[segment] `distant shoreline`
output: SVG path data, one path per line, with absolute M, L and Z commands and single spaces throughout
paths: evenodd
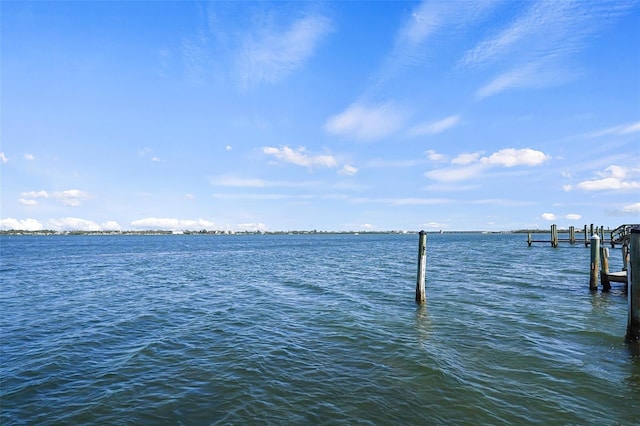
M 210 230 L 190 231 L 192 230 L 150 230 L 142 231 L 138 230 L 116 231 L 66 231 L 44 230 L 36 231 L 14 230 L 1 230 L 0 235 L 32 236 L 69 235 L 94 235 L 98 236 L 111 235 L 333 235 L 368 235 L 391 234 L 401 235 L 408 234 L 416 234 L 420 231 L 319 231 L 315 230 L 307 231 L 232 231 Z M 525 234 L 531 233 L 534 234 L 546 234 L 551 232 L 547 229 L 519 229 L 521 230 L 499 231 L 483 231 L 479 230 L 469 231 L 425 231 L 429 234 Z M 569 233 L 569 229 L 559 229 L 558 233 Z M 584 230 L 576 229 L 576 234 L 580 234 Z M 605 229 L 608 233 L 611 229 Z

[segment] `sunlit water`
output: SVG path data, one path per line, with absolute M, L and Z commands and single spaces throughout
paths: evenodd
M 414 303 L 418 236 L 410 235 L 128 236 L 1 236 L 1 424 L 516 424 L 640 424 L 640 355 L 624 342 L 628 305 L 620 283 L 609 294 L 588 292 L 589 250 L 580 244 L 526 246 L 526 235 L 443 234 L 427 236 L 427 305 L 420 307 Z M 611 270 L 621 270 L 620 248 L 611 251 Z

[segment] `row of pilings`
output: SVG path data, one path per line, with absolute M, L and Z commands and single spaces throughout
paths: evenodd
M 640 227 L 633 227 L 630 232 L 629 236 L 628 251 L 623 250 L 624 262 L 626 274 L 628 305 L 628 320 L 625 341 L 630 342 L 640 342 Z M 425 231 L 420 231 L 418 249 L 418 268 L 415 299 L 418 304 L 426 304 L 426 292 L 425 288 L 426 274 L 426 249 L 427 235 Z M 590 276 L 590 290 L 597 291 L 598 277 L 603 275 L 599 272 L 601 268 L 601 247 L 600 243 L 603 239 L 596 233 L 592 233 L 589 244 L 591 251 Z M 608 273 L 608 249 L 602 257 L 604 270 Z

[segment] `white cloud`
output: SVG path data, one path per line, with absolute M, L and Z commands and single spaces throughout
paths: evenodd
M 304 17 L 292 23 L 290 27 L 280 32 L 266 26 L 256 29 L 252 34 L 246 34 L 242 40 L 237 59 L 237 63 L 241 88 L 246 89 L 254 87 L 264 82 L 271 84 L 278 82 L 294 71 L 300 68 L 307 59 L 311 57 L 322 39 L 332 31 L 332 24 L 328 17 L 317 15 Z
M 343 112 L 328 119 L 324 127 L 326 132 L 341 136 L 353 138 L 357 140 L 370 141 L 382 139 L 391 135 L 400 129 L 406 120 L 404 113 L 398 108 L 389 103 L 373 106 L 367 106 L 354 103 Z
M 38 201 L 37 201 L 34 199 L 27 199 L 21 198 L 18 200 L 19 204 L 26 206 L 33 206 L 38 205 Z
M 226 145 L 225 150 L 230 151 L 232 150 L 232 146 L 230 145 Z
M 447 160 L 447 158 L 445 155 L 435 152 L 437 151 L 432 150 L 428 150 L 424 152 L 427 156 L 429 160 L 437 162 L 443 162 Z
M 150 217 L 137 220 L 131 222 L 131 225 L 137 229 L 158 230 L 197 230 L 204 229 L 211 230 L 216 229 L 215 223 L 202 219 L 192 220 L 188 220 L 173 218 L 160 218 Z
M 640 202 L 626 206 L 621 210 L 626 213 L 634 213 L 639 214 L 640 212 Z
M 454 164 L 464 165 L 476 162 L 480 156 L 480 153 L 463 153 L 454 158 L 450 163 Z
M 565 217 L 566 219 L 571 220 L 579 220 L 583 217 L 581 215 L 577 214 L 567 214 Z
M 105 222 L 100 225 L 100 229 L 104 231 L 119 231 L 121 230 L 121 226 L 115 221 L 108 221 L 106 222 Z
M 544 213 L 540 216 L 545 220 L 550 221 L 556 220 L 556 215 L 552 213 Z
M 460 167 L 453 167 L 436 169 L 425 173 L 425 176 L 431 179 L 443 182 L 452 182 L 471 179 L 480 174 L 484 169 L 483 165 L 475 164 L 470 166 Z
M 633 177 L 640 175 L 640 169 L 635 169 L 623 167 L 615 165 L 611 165 L 604 170 L 604 172 L 599 172 L 600 179 L 596 179 L 583 181 L 577 184 L 577 187 L 585 191 L 623 190 L 627 190 L 640 189 L 640 181 L 632 180 Z
M 83 200 L 90 198 L 90 196 L 87 192 L 76 189 L 72 189 L 58 192 L 50 193 L 46 191 L 34 191 L 24 192 L 21 194 L 23 198 L 18 201 L 24 205 L 36 205 L 37 203 L 36 198 L 52 198 L 60 200 L 64 205 L 74 207 L 80 206 Z
M 327 155 L 309 156 L 303 146 L 295 150 L 287 146 L 283 146 L 279 148 L 273 147 L 263 147 L 263 153 L 274 157 L 281 161 L 294 164 L 300 166 L 313 168 L 315 166 L 333 168 L 339 165 L 333 156 Z
M 499 151 L 487 157 L 480 158 L 480 162 L 484 164 L 499 165 L 506 167 L 511 167 L 519 165 L 534 166 L 538 165 L 548 160 L 550 157 L 540 151 L 531 149 L 519 149 L 507 148 Z
M 5 219 L 0 219 L 0 227 L 4 230 L 13 230 L 32 231 L 36 231 L 44 229 L 41 223 L 35 219 L 29 218 L 24 220 L 20 220 L 12 218 L 7 218 Z
M 247 231 L 251 232 L 266 231 L 268 230 L 267 226 L 262 223 L 241 223 L 243 224 L 238 224 L 237 226 L 240 230 Z
M 408 131 L 411 136 L 417 136 L 438 134 L 443 132 L 453 127 L 460 122 L 460 116 L 456 115 L 453 115 L 438 121 L 428 122 L 419 124 Z
M 31 154 L 28 153 L 24 155 L 24 158 L 27 160 L 31 161 L 35 160 L 35 156 Z
M 345 164 L 339 172 L 339 174 L 343 175 L 347 175 L 350 176 L 355 175 L 358 171 L 358 169 L 348 164 Z
M 432 170 L 425 173 L 425 176 L 431 179 L 443 182 L 452 182 L 471 179 L 479 175 L 489 167 L 494 166 L 511 167 L 520 165 L 529 166 L 535 166 L 540 164 L 550 158 L 541 151 L 530 149 L 518 149 L 508 148 L 496 152 L 487 157 L 480 158 L 480 153 L 463 153 L 454 158 L 451 163 L 455 166 Z
M 65 217 L 67 218 L 49 219 L 49 225 L 53 230 L 62 231 L 99 231 L 101 230 L 99 225 L 92 221 L 79 218 L 71 217 Z
M 54 197 L 60 199 L 64 205 L 69 206 L 75 207 L 80 206 L 82 201 L 89 198 L 89 194 L 83 191 L 75 189 L 71 189 L 73 190 L 68 190 L 60 192 L 57 192 L 53 194 Z
M 47 198 L 50 196 L 49 195 L 46 191 L 42 190 L 43 191 L 34 191 L 24 192 L 22 193 L 22 197 L 27 198 Z
M 628 182 L 622 181 L 617 178 L 610 177 L 595 180 L 591 180 L 580 182 L 577 186 L 581 189 L 585 191 L 592 191 L 615 190 L 621 190 L 640 189 L 640 182 L 633 182 L 635 181 Z
M 6 156 L 4 152 L 0 152 L 0 162 L 1 160 L 3 164 L 6 164 L 8 162 L 8 158 Z

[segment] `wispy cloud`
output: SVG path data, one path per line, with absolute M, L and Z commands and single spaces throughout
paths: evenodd
M 355 175 L 358 171 L 359 170 L 355 167 L 348 164 L 346 164 L 340 169 L 339 174 L 344 175 L 351 176 Z
M 397 31 L 394 47 L 382 65 L 377 78 L 377 84 L 395 77 L 405 68 L 420 65 L 428 58 L 426 46 L 430 39 L 440 32 L 446 31 L 453 32 L 459 31 L 467 25 L 480 20 L 498 4 L 497 2 L 479 1 L 431 1 L 427 0 L 422 2 L 412 10 L 405 21 Z
M 640 214 L 640 202 L 637 203 L 625 206 L 622 210 L 626 213 L 636 214 Z
M 577 184 L 577 188 L 587 191 L 624 190 L 635 190 L 640 189 L 640 181 L 633 179 L 639 177 L 640 177 L 640 168 L 631 168 L 614 165 L 611 165 L 602 172 L 597 173 L 598 178 L 590 180 L 583 181 Z M 572 187 L 568 186 L 564 189 L 568 190 L 572 189 Z
M 421 123 L 415 126 L 409 130 L 409 135 L 413 136 L 432 135 L 441 133 L 457 125 L 460 121 L 460 115 L 453 115 L 440 120 Z
M 300 68 L 307 59 L 311 57 L 323 38 L 332 31 L 333 26 L 329 18 L 321 15 L 310 15 L 294 21 L 285 30 L 277 30 L 266 24 L 260 27 L 253 28 L 242 37 L 241 46 L 236 59 L 240 85 L 242 89 L 248 89 L 263 83 L 273 84 L 278 82 L 294 71 Z
M 272 181 L 256 178 L 250 178 L 233 175 L 222 175 L 209 178 L 210 184 L 214 186 L 228 187 L 249 188 L 285 187 L 289 188 L 318 186 L 319 182 L 317 181 Z
M 8 162 L 8 158 L 6 156 L 4 152 L 0 152 L 0 161 L 4 164 L 6 164 Z
M 315 167 L 319 167 L 334 168 L 338 166 L 337 160 L 332 155 L 317 155 L 315 156 L 309 155 L 304 147 L 293 149 L 287 146 L 282 146 L 280 147 L 263 147 L 262 152 L 267 155 L 272 156 L 282 162 L 294 164 L 300 166 L 312 168 Z
M 481 163 L 463 167 L 449 167 L 432 170 L 425 173 L 425 176 L 431 179 L 443 182 L 452 182 L 468 180 L 480 175 L 485 168 Z
M 492 80 L 481 87 L 476 94 L 478 98 L 488 97 L 512 88 L 550 87 L 573 79 L 581 73 L 570 68 L 567 59 L 587 46 L 588 36 L 603 26 L 609 24 L 615 17 L 629 9 L 630 3 L 618 2 L 546 1 L 519 3 L 527 6 L 527 9 L 506 27 L 494 35 L 482 41 L 465 53 L 459 62 L 459 67 L 468 68 L 495 66 L 501 70 Z
M 233 200 L 267 201 L 282 200 L 295 198 L 296 197 L 290 194 L 276 193 L 215 193 L 211 196 L 216 199 Z
M 623 135 L 627 135 L 640 132 L 640 122 L 631 123 L 617 126 L 611 127 L 593 132 L 586 135 L 589 138 L 596 138 L 604 136 L 616 135 L 620 136 Z
M 464 154 L 460 154 L 454 158 L 451 162 L 453 164 L 460 165 L 464 165 L 476 162 L 480 157 L 480 153 L 462 153 Z
M 328 119 L 324 127 L 328 133 L 351 138 L 363 141 L 373 141 L 383 139 L 397 132 L 404 124 L 406 120 L 406 113 L 400 108 L 390 103 L 387 103 L 371 106 L 358 103 L 354 103 L 341 113 L 334 116 Z
M 65 206 L 76 207 L 80 206 L 83 201 L 90 198 L 90 193 L 76 189 L 71 189 L 69 190 L 61 191 L 50 193 L 46 191 L 34 191 L 24 192 L 21 194 L 22 198 L 18 201 L 24 205 L 33 206 L 38 204 L 37 199 L 42 198 L 46 199 L 49 198 L 56 199 L 62 202 Z

